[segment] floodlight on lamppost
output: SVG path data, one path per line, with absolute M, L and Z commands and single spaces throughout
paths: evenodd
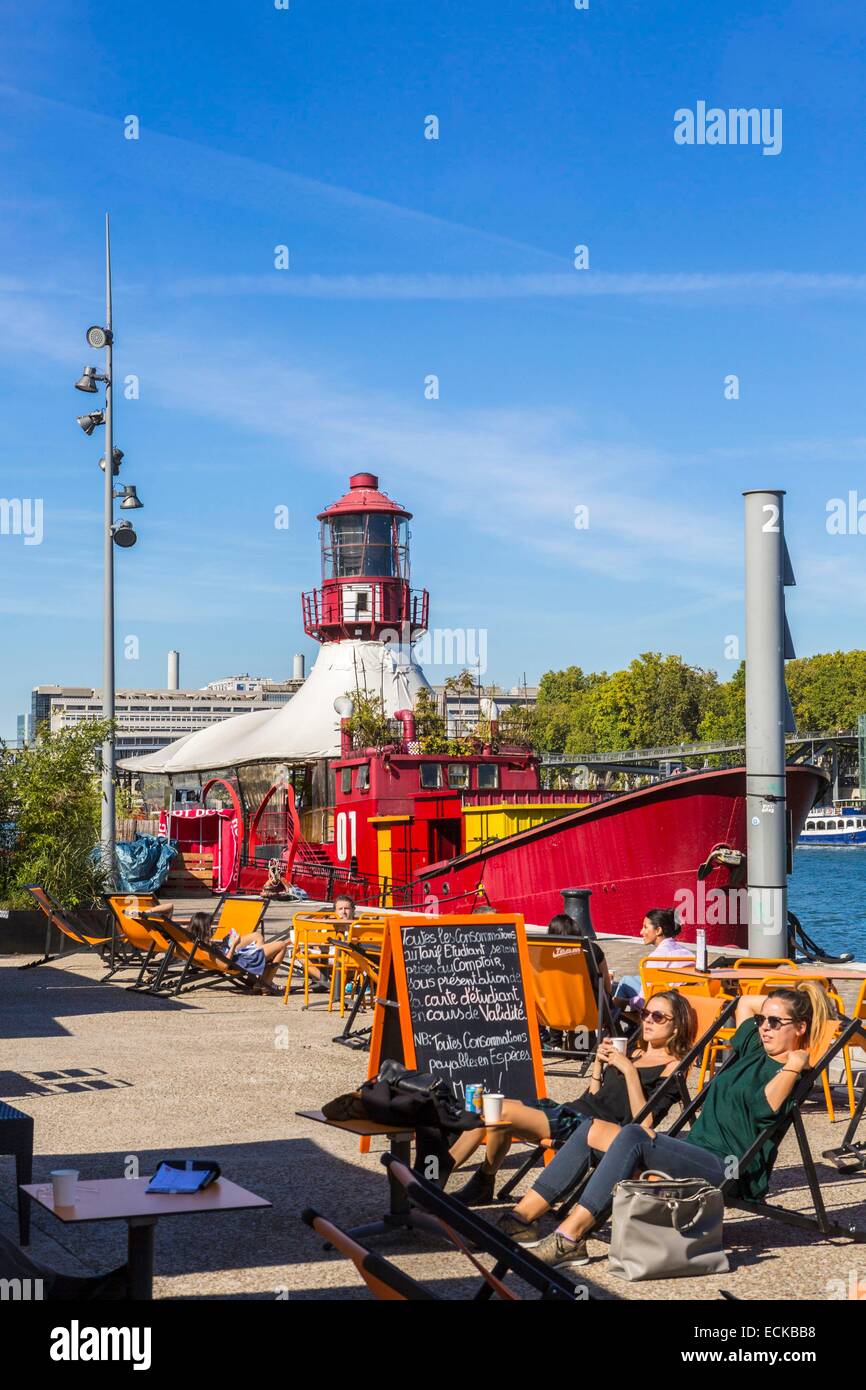
M 113 450 L 113 463 L 112 472 L 115 477 L 119 474 L 121 463 L 124 457 L 124 451 L 115 446 Z M 105 458 L 104 456 L 99 459 L 99 466 L 101 470 L 105 471 Z
M 140 509 L 144 505 L 138 497 L 135 485 L 129 484 L 123 486 L 122 490 L 115 491 L 114 496 L 122 499 L 119 504 L 120 509 Z
M 94 431 L 96 427 L 103 424 L 105 420 L 104 412 L 102 410 L 91 412 L 77 417 L 77 422 L 86 435 L 90 436 Z
M 104 349 L 110 346 L 113 341 L 113 337 L 111 328 L 94 325 L 87 330 L 86 339 L 89 345 L 96 349 Z
M 136 544 L 137 539 L 137 535 L 132 525 L 129 521 L 123 521 L 112 525 L 112 535 L 114 543 L 123 548 L 130 548 Z
M 92 366 L 84 367 L 82 375 L 75 384 L 75 388 L 83 392 L 92 394 L 98 391 L 97 383 L 105 381 L 105 377 L 97 373 L 96 368 Z

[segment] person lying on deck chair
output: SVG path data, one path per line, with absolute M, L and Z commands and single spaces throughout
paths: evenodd
M 189 922 L 189 930 L 201 941 L 208 945 L 215 945 L 224 950 L 225 957 L 252 975 L 262 977 L 261 992 L 270 992 L 271 984 L 278 965 L 282 962 L 288 947 L 288 941 L 265 942 L 263 933 L 259 930 L 241 937 L 233 930 L 222 943 L 211 943 L 212 918 L 209 913 L 199 912 L 192 915 Z
M 576 1133 L 587 1135 L 597 1120 L 613 1128 L 627 1124 L 643 1108 L 648 1097 L 691 1048 L 696 1032 L 696 1018 L 686 998 L 674 989 L 654 994 L 643 1012 L 641 1034 L 631 1058 L 618 1051 L 609 1039 L 602 1042 L 597 1051 L 588 1089 L 580 1098 L 562 1105 L 545 1098 L 531 1104 L 509 1099 L 504 1100 L 502 1116 L 510 1128 L 501 1130 L 472 1129 L 461 1135 L 450 1152 L 457 1165 L 464 1163 L 487 1137 L 487 1152 L 483 1163 L 457 1196 L 469 1206 L 490 1204 L 494 1199 L 495 1174 L 508 1153 L 512 1136 L 537 1143 L 550 1138 L 559 1148 Z M 663 1093 L 645 1125 L 660 1123 L 678 1098 L 673 1084 L 669 1093 Z
M 755 1201 L 765 1196 L 775 1158 L 775 1145 L 768 1141 L 745 1171 L 737 1173 L 737 1161 L 775 1118 L 790 1108 L 790 1095 L 804 1069 L 809 1065 L 809 1042 L 835 1013 L 831 1002 L 821 985 L 807 980 L 794 989 L 778 988 L 766 996 L 742 996 L 736 1010 L 737 1029 L 730 1044 L 733 1057 L 709 1085 L 701 1112 L 686 1135 L 676 1139 L 630 1123 L 621 1128 L 599 1121 L 576 1131 L 513 1211 L 499 1218 L 504 1232 L 534 1249 L 538 1258 L 555 1267 L 587 1263 L 586 1235 L 610 1201 L 616 1184 L 646 1170 L 659 1170 L 673 1178 L 701 1178 L 716 1186 L 736 1175 L 742 1196 Z M 604 1154 L 574 1208 L 555 1231 L 539 1242 L 536 1229 L 539 1217 L 569 1191 L 585 1171 L 589 1147 Z

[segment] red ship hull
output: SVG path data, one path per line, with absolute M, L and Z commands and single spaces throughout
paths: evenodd
M 694 940 L 696 926 L 705 926 L 709 945 L 747 946 L 748 932 L 744 891 L 737 893 L 729 868 L 715 867 L 702 882 L 697 871 L 717 845 L 746 853 L 745 768 L 687 773 L 657 785 L 621 795 L 496 842 L 424 871 L 419 877 L 429 903 L 431 895 L 440 901 L 441 909 L 464 910 L 468 895 L 474 894 L 497 910 L 522 912 L 528 923 L 543 924 L 564 908 L 560 890 L 571 887 L 592 889 L 591 911 L 594 928 L 601 933 L 637 935 L 647 909 L 678 905 L 685 940 Z M 787 771 L 787 793 L 794 843 L 826 779 L 818 768 L 792 765 Z

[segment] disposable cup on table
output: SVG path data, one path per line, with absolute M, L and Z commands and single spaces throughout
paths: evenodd
M 79 1174 L 77 1170 L 53 1170 L 50 1175 L 52 1183 L 54 1207 L 70 1207 L 75 1205 L 76 1191 Z
M 503 1103 L 505 1098 L 502 1093 L 484 1092 L 482 1099 L 483 1118 L 486 1124 L 498 1124 L 501 1120 Z

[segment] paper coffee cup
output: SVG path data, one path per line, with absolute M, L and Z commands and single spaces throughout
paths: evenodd
M 53 1190 L 53 1201 L 55 1207 L 68 1207 L 75 1205 L 76 1187 L 79 1175 L 78 1170 L 55 1170 L 50 1173 Z
M 502 1093 L 485 1092 L 482 1098 L 483 1116 L 485 1123 L 493 1124 L 501 1122 L 504 1097 Z
M 625 1037 L 612 1037 L 609 1040 L 614 1049 L 624 1055 L 626 1054 L 628 1045 L 628 1039 Z

